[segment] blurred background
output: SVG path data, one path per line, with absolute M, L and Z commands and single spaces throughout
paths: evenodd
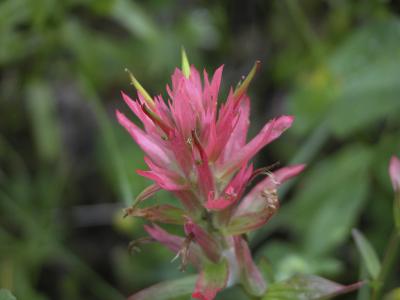
M 165 93 L 165 88 L 175 67 L 180 65 L 180 46 L 185 45 L 191 63 L 211 73 L 221 64 L 225 64 L 221 99 L 246 74 L 258 58 L 263 64 L 250 89 L 252 104 L 252 136 L 256 133 L 268 119 L 280 114 L 296 115 L 295 124 L 284 136 L 261 152 L 255 164 L 260 167 L 279 161 L 282 165 L 301 162 L 309 164 L 304 174 L 281 189 L 281 210 L 265 228 L 251 237 L 252 250 L 258 260 L 268 257 L 278 280 L 298 272 L 318 274 L 342 283 L 351 283 L 363 278 L 359 254 L 351 237 L 351 227 L 359 228 L 382 255 L 392 227 L 392 191 L 387 169 L 390 156 L 400 152 L 400 2 L 392 0 L 272 0 L 268 1 L 76 0 L 0 0 L 0 287 L 11 289 L 18 299 L 40 300 L 93 299 L 99 300 L 122 299 L 133 292 L 157 282 L 182 276 L 178 270 L 179 262 L 171 262 L 173 255 L 159 245 L 146 245 L 141 253 L 130 255 L 127 248 L 129 241 L 145 235 L 142 219 L 122 218 L 122 211 L 149 182 L 137 175 L 135 169 L 144 168 L 143 155 L 130 137 L 116 122 L 114 112 L 117 107 L 128 113 L 121 100 L 121 89 L 135 98 L 135 92 L 124 69 L 128 67 L 151 94 Z M 235 287 L 220 294 L 218 299 L 248 299 Z M 384 290 L 388 291 L 400 282 L 399 268 L 395 267 Z M 159 192 L 153 201 L 169 199 L 169 194 Z M 353 294 L 340 299 L 357 299 Z

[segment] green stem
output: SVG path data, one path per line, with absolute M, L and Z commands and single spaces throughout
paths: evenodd
M 357 295 L 357 300 L 369 300 L 370 296 L 370 287 L 367 285 L 365 284 L 360 287 L 360 288 Z M 366 277 L 367 279 L 368 273 L 365 264 L 361 264 L 360 269 L 360 274 L 359 279 L 360 277 L 360 282 L 365 280 Z
M 373 286 L 373 290 L 371 300 L 376 300 L 380 299 L 381 291 L 385 281 L 392 267 L 398 253 L 398 248 L 400 244 L 400 233 L 395 230 L 394 231 L 391 236 L 388 246 L 387 246 L 381 269 L 378 278 Z

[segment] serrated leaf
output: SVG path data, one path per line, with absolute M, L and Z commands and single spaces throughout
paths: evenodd
M 176 299 L 174 298 L 189 295 L 193 291 L 195 284 L 197 276 L 193 275 L 179 279 L 168 281 L 162 282 L 154 285 L 130 296 L 127 300 L 155 300 L 153 299 L 162 300 Z
M 13 295 L 9 290 L 5 289 L 0 289 L 0 300 L 16 300 L 16 297 L 14 296 Z
M 276 284 L 271 285 L 262 300 L 318 300 L 331 298 L 335 296 L 353 291 L 359 288 L 362 283 L 356 283 L 351 285 L 345 286 L 317 276 L 311 275 L 296 275 L 288 280 L 275 283 Z
M 356 243 L 358 249 L 367 268 L 369 274 L 373 279 L 377 279 L 379 275 L 381 267 L 381 264 L 379 259 L 374 249 L 367 239 L 364 236 L 361 232 L 356 229 L 353 229 L 352 232 L 353 237 Z

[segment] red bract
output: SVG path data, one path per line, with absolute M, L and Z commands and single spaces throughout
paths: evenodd
M 117 119 L 127 130 L 146 155 L 145 161 L 149 168 L 147 171 L 139 170 L 139 174 L 152 180 L 154 184 L 140 194 L 137 202 L 143 201 L 161 189 L 172 192 L 182 202 L 182 208 L 176 208 L 170 205 L 158 206 L 140 209 L 135 206 L 127 210 L 127 214 L 146 218 L 153 222 L 183 224 L 186 237 L 173 236 L 157 226 L 145 227 L 151 237 L 164 245 L 181 257 L 184 264 L 188 261 L 196 265 L 200 273 L 193 297 L 208 300 L 213 299 L 218 291 L 229 285 L 241 282 L 252 295 L 261 295 L 266 290 L 266 284 L 252 259 L 246 240 L 239 236 L 264 225 L 275 213 L 279 205 L 276 190 L 280 184 L 301 172 L 305 166 L 301 165 L 281 168 L 274 173 L 267 169 L 253 171 L 249 161 L 265 146 L 279 137 L 293 122 L 293 116 L 282 116 L 269 121 L 256 136 L 247 143 L 247 135 L 249 124 L 250 100 L 246 93 L 249 84 L 259 65 L 258 61 L 247 77 L 236 90 L 231 89 L 225 102 L 218 106 L 219 92 L 223 67 L 217 68 L 210 82 L 207 72 L 203 71 L 203 79 L 194 67 L 185 67 L 183 71 L 176 69 L 172 77 L 172 86 L 167 86 L 168 98 L 166 102 L 161 96 L 151 98 L 132 75 L 132 82 L 138 90 L 138 99 L 134 101 L 122 92 L 122 98 L 143 124 L 143 129 L 139 128 L 124 115 L 117 110 Z M 259 175 L 267 176 L 244 196 L 246 189 L 254 178 Z

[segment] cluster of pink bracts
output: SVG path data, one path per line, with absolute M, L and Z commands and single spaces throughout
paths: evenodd
M 200 272 L 192 297 L 199 299 L 212 300 L 220 289 L 239 283 L 252 295 L 259 296 L 266 292 L 266 284 L 260 272 L 254 263 L 244 234 L 261 227 L 273 216 L 279 206 L 276 189 L 279 185 L 302 171 L 303 165 L 284 167 L 273 172 L 265 168 L 254 170 L 250 160 L 265 146 L 279 137 L 293 122 L 293 116 L 282 116 L 270 121 L 262 128 L 261 132 L 248 142 L 246 141 L 249 124 L 250 101 L 246 93 L 249 84 L 256 71 L 258 64 L 257 62 L 248 76 L 235 90 L 231 89 L 225 102 L 218 105 L 219 91 L 223 67 L 218 68 L 210 81 L 205 71 L 203 81 L 198 71 L 192 66 L 182 70 L 176 69 L 172 77 L 172 87 L 167 86 L 168 102 L 164 101 L 161 96 L 150 97 L 132 75 L 132 81 L 138 89 L 138 100 L 133 101 L 125 93 L 121 94 L 126 103 L 143 124 L 144 130 L 135 125 L 124 115 L 117 110 L 117 119 L 126 129 L 146 154 L 145 160 L 150 170 L 146 171 L 138 170 L 139 174 L 155 182 L 139 195 L 137 203 L 127 210 L 127 214 L 146 218 L 152 222 L 183 225 L 185 237 L 173 235 L 156 225 L 145 226 L 150 238 L 163 244 L 181 258 L 183 267 L 190 261 Z M 174 194 L 181 202 L 181 207 L 163 204 L 140 208 L 136 205 L 152 195 L 161 188 Z M 246 188 L 257 176 L 265 177 L 245 195 Z

